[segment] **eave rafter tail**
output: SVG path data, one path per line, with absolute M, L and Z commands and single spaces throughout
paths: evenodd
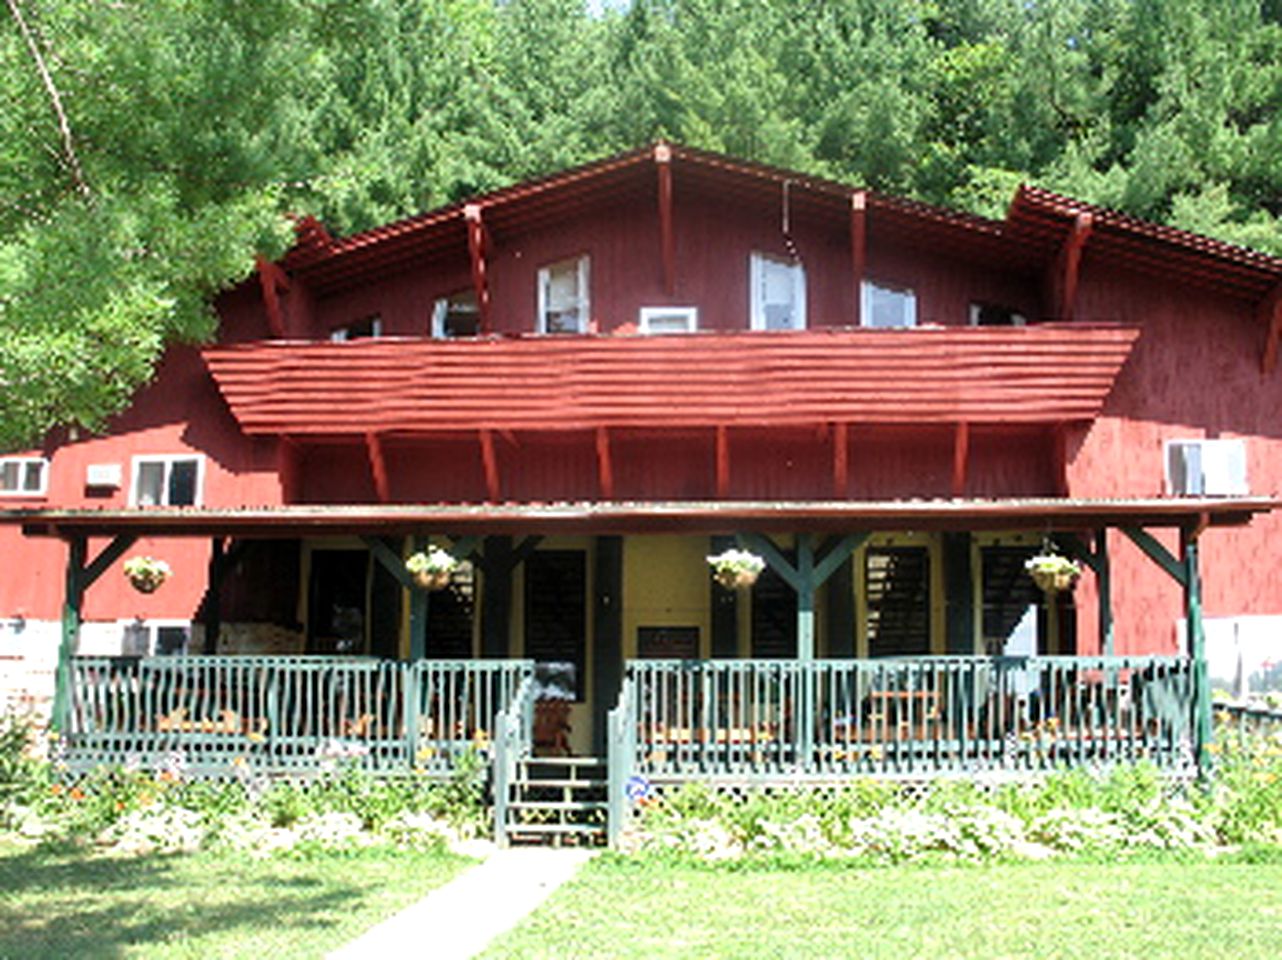
M 1279 349 L 1282 344 L 1282 281 L 1279 281 L 1265 298 L 1259 302 L 1256 313 L 1257 319 L 1266 330 L 1266 337 L 1261 359 L 1261 369 L 1263 374 L 1271 374 L 1276 367 Z

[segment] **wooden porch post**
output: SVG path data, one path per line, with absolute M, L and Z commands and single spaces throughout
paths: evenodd
M 1211 703 L 1203 626 L 1197 536 L 1195 531 L 1183 528 L 1181 534 L 1184 574 L 1184 595 L 1186 619 L 1186 632 L 1193 670 L 1194 716 L 1194 750 L 1199 773 L 1204 776 L 1210 771 L 1209 746 L 1213 737 Z
M 423 589 L 410 589 L 409 658 L 411 663 L 424 659 L 426 655 L 427 629 L 429 610 L 429 598 L 428 591 Z M 425 537 L 416 536 L 412 538 L 412 553 L 427 549 L 427 541 Z
M 221 625 L 221 588 L 226 552 L 226 546 L 224 538 L 217 536 L 212 538 L 210 558 L 207 568 L 207 590 L 205 600 L 204 635 L 204 654 L 209 655 L 217 654 L 217 646 Z
M 1096 564 L 1094 570 L 1097 580 L 1098 616 L 1101 650 L 1104 656 L 1114 656 L 1114 632 L 1111 596 L 1111 569 L 1108 550 L 1106 527 L 1095 532 L 1095 552 Z
M 623 676 L 622 619 L 623 538 L 619 536 L 597 536 L 595 540 L 593 607 L 592 611 L 594 652 L 592 674 L 593 708 L 592 740 L 594 754 L 603 755 L 606 748 L 606 728 L 610 711 L 615 707 Z
M 65 732 L 70 715 L 71 661 L 77 646 L 85 591 L 136 541 L 136 536 L 129 534 L 117 535 L 87 566 L 87 537 L 75 536 L 68 540 L 68 558 L 65 573 L 65 590 L 62 617 L 62 627 L 50 729 L 56 732 Z

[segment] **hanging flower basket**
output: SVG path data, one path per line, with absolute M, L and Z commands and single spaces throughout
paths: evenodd
M 452 574 L 458 566 L 459 562 L 455 557 L 440 547 L 432 547 L 427 550 L 414 553 L 405 562 L 405 566 L 417 587 L 425 590 L 438 591 L 448 586 Z
M 729 549 L 719 554 L 706 557 L 714 578 L 720 585 L 729 590 L 750 588 L 767 565 L 762 557 L 748 551 L 736 549 Z
M 1052 594 L 1066 591 L 1072 588 L 1081 574 L 1081 568 L 1079 564 L 1063 556 L 1052 553 L 1043 553 L 1032 557 L 1025 562 L 1025 568 L 1036 584 L 1045 593 Z
M 134 556 L 124 563 L 124 573 L 133 588 L 140 592 L 149 594 L 155 592 L 172 574 L 171 568 L 165 561 L 147 556 Z

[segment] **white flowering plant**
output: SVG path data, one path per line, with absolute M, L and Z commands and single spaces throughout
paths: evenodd
M 123 569 L 126 577 L 134 588 L 145 593 L 153 592 L 172 575 L 172 569 L 166 561 L 148 556 L 134 556 L 125 562 Z
M 766 563 L 763 557 L 746 550 L 731 548 L 719 554 L 706 556 L 707 561 L 712 570 L 713 575 L 721 584 L 729 589 L 750 586 L 765 568 Z
M 458 568 L 459 560 L 441 547 L 433 546 L 425 550 L 415 552 L 405 560 L 405 568 L 419 585 L 429 589 L 441 589 L 447 584 L 451 575 Z

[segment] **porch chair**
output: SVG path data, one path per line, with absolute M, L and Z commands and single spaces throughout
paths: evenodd
M 566 756 L 570 754 L 569 734 L 572 728 L 569 721 L 570 705 L 569 701 L 558 699 L 539 699 L 534 705 L 533 728 L 533 741 L 536 755 L 549 756 Z

